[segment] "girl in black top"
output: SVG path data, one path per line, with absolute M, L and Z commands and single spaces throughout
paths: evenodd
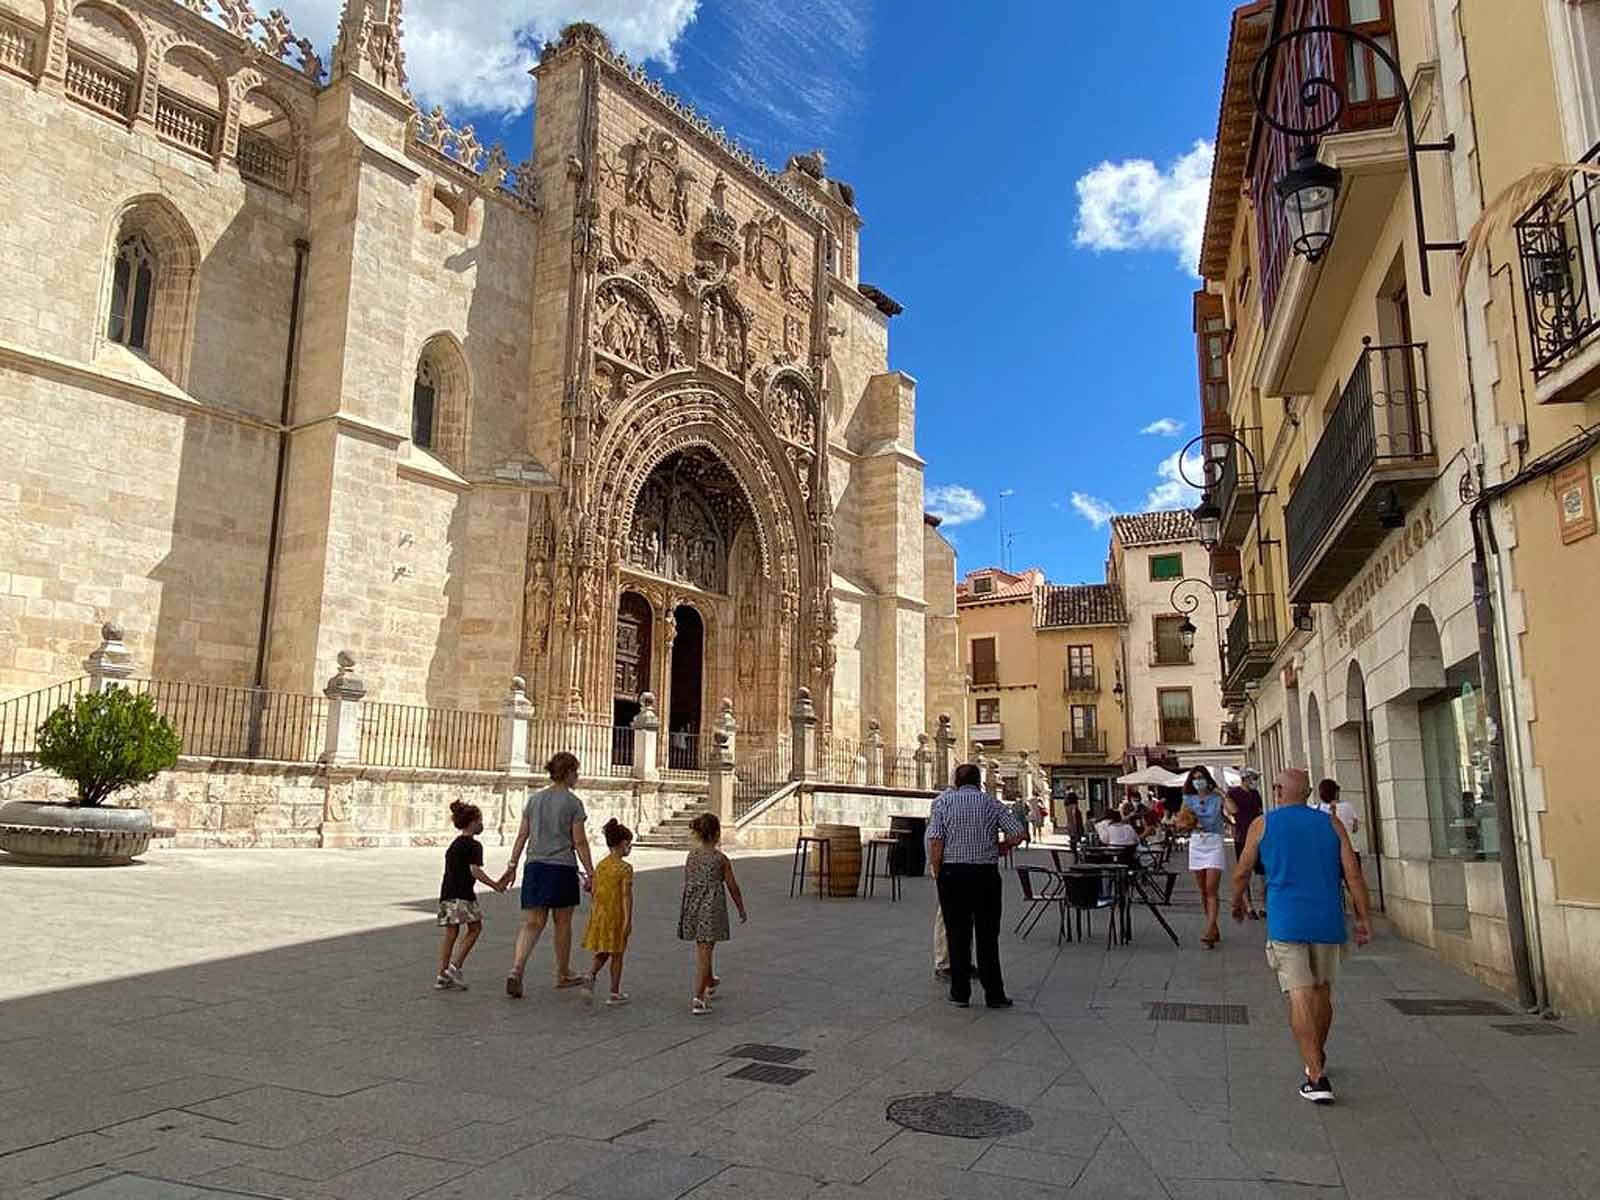
M 435 988 L 439 990 L 467 989 L 461 966 L 481 934 L 483 915 L 475 896 L 474 881 L 480 882 L 498 892 L 505 890 L 500 881 L 490 876 L 483 869 L 483 848 L 475 837 L 483 831 L 482 813 L 477 806 L 456 799 L 450 806 L 452 822 L 460 832 L 446 851 L 437 922 L 443 930 Z M 467 932 L 457 948 L 458 936 L 463 925 Z

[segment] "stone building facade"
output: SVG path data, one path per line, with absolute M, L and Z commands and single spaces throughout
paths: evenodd
M 542 715 L 627 724 L 650 691 L 670 732 L 707 730 L 726 696 L 746 731 L 786 731 L 797 689 L 808 688 L 823 726 L 856 738 L 875 717 L 905 746 L 932 727 L 928 704 L 958 694 L 953 550 L 924 519 L 913 379 L 887 368 L 892 299 L 859 279 L 861 220 L 849 185 L 829 178 L 819 152 L 771 172 L 612 50 L 598 28 L 573 25 L 540 58 L 532 156 L 517 167 L 438 111 L 420 112 L 407 87 L 401 0 L 349 0 L 327 70 L 281 15 L 208 0 L 0 0 L 0 395 L 0 699 L 79 674 L 100 620 L 118 619 L 134 652 L 156 677 L 306 693 L 321 684 L 341 648 L 356 654 L 373 698 L 432 707 L 492 710 L 517 672 Z

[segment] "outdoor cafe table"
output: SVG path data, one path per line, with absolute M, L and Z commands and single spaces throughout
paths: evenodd
M 1141 868 L 1122 863 L 1102 860 L 1068 866 L 1060 873 L 1065 874 L 1073 873 L 1110 875 L 1116 882 L 1117 900 L 1115 908 L 1120 918 L 1120 942 L 1126 944 L 1132 941 L 1131 905 L 1136 898 L 1146 907 L 1176 946 L 1180 944 L 1178 936 L 1148 891 L 1148 872 Z

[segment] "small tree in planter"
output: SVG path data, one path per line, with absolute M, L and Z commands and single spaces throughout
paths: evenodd
M 96 808 L 121 789 L 150 781 L 176 764 L 182 741 L 170 722 L 157 711 L 149 695 L 134 695 L 119 687 L 102 692 L 85 694 L 53 711 L 38 730 L 38 760 L 42 766 L 77 784 L 77 805 Z

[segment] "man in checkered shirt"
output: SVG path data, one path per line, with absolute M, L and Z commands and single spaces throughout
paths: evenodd
M 932 803 L 928 833 L 930 859 L 948 937 L 950 956 L 950 1002 L 962 1008 L 970 1003 L 974 935 L 976 939 L 977 971 L 989 1008 L 1009 1008 L 1013 1002 L 1006 996 L 1000 967 L 998 941 L 1002 910 L 1002 885 L 997 863 L 1002 849 L 1017 846 L 1025 834 L 1022 826 L 1004 805 L 981 789 L 981 768 L 965 763 L 955 771 L 955 786 L 939 795 Z

